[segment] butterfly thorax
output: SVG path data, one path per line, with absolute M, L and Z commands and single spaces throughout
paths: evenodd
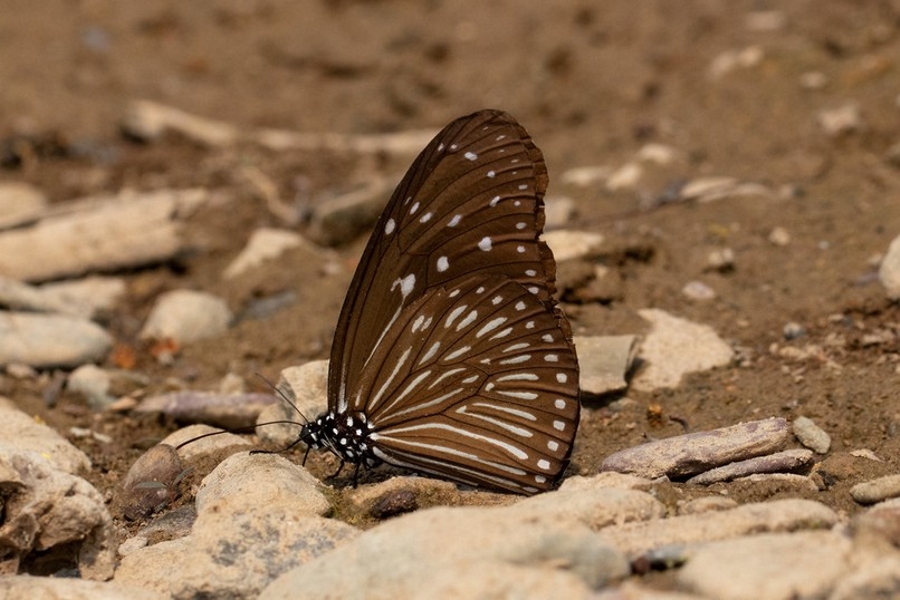
M 304 426 L 301 432 L 300 439 L 313 449 L 327 449 L 346 462 L 371 468 L 378 465 L 381 461 L 374 455 L 369 437 L 372 425 L 363 413 L 338 415 L 333 411 L 328 411 Z

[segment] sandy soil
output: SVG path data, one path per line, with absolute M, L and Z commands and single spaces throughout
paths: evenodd
M 381 175 L 403 170 L 410 160 L 318 152 L 273 152 L 254 147 L 208 148 L 176 136 L 145 145 L 124 139 L 118 128 L 127 101 L 145 98 L 243 127 L 275 127 L 300 131 L 371 133 L 439 126 L 483 106 L 506 109 L 526 126 L 545 154 L 551 177 L 549 195 L 574 198 L 578 213 L 571 226 L 603 232 L 610 248 L 603 261 L 613 272 L 606 300 L 566 304 L 576 334 L 639 333 L 647 327 L 635 311 L 652 306 L 713 327 L 740 352 L 735 365 L 691 377 L 675 390 L 628 394 L 631 403 L 605 398 L 589 404 L 578 435 L 571 473 L 591 473 L 610 452 L 654 438 L 771 416 L 810 416 L 833 437 L 832 449 L 817 466 L 827 489 L 813 493 L 774 484 L 728 484 L 708 489 L 672 484 L 670 502 L 712 493 L 728 493 L 741 502 L 804 494 L 850 514 L 858 510 L 847 490 L 860 481 L 900 470 L 900 306 L 889 303 L 875 276 L 878 256 L 900 232 L 900 153 L 890 148 L 900 140 L 900 3 L 872 1 L 772 3 L 781 19 L 756 12 L 769 5 L 755 1 L 713 2 L 464 2 L 228 0 L 184 3 L 10 0 L 0 16 L 0 181 L 29 181 L 60 203 L 89 193 L 205 186 L 220 198 L 193 217 L 189 228 L 195 250 L 176 261 L 127 273 L 128 300 L 107 322 L 119 343 L 137 348 L 137 371 L 150 377 L 149 393 L 165 390 L 173 378 L 196 389 L 214 389 L 228 372 L 263 390 L 254 373 L 276 380 L 281 368 L 327 356 L 335 321 L 364 238 L 337 249 L 347 268 L 337 276 L 324 273 L 300 249 L 243 279 L 224 282 L 219 275 L 257 226 L 281 226 L 245 173 L 256 168 L 275 183 L 283 200 L 306 206 Z M 159 365 L 136 335 L 158 293 L 177 287 L 206 290 L 224 296 L 237 313 L 261 299 L 292 290 L 297 301 L 263 319 L 244 320 L 222 339 L 187 346 L 172 365 Z M 162 419 L 90 412 L 81 399 L 65 393 L 53 409 L 43 402 L 43 385 L 1 377 L 0 391 L 68 436 L 72 425 L 91 427 L 114 438 L 110 445 L 73 438 L 98 466 L 92 482 L 108 495 L 141 451 L 177 426 Z M 576 166 L 623 166 L 648 142 L 677 149 L 678 157 L 669 167 L 647 167 L 636 188 L 611 193 L 601 184 L 584 187 L 563 184 L 559 175 Z M 774 192 L 704 203 L 654 204 L 686 180 L 719 175 L 764 185 Z M 854 131 L 829 136 L 818 113 L 850 104 L 858 106 L 862 121 Z M 717 77 L 710 71 L 718 56 L 750 47 L 762 51 L 753 60 Z M 709 252 L 726 246 L 735 252 L 735 269 L 724 273 L 705 269 Z M 690 280 L 702 280 L 719 294 L 712 302 L 691 301 L 680 290 Z M 806 360 L 781 356 L 772 346 L 810 350 Z M 802 325 L 805 335 L 786 341 L 782 327 L 791 321 Z M 788 245 L 773 244 L 768 237 L 779 226 L 791 235 Z M 310 466 L 320 476 L 334 467 L 327 458 L 313 458 Z M 871 450 L 882 461 L 856 458 L 851 451 Z

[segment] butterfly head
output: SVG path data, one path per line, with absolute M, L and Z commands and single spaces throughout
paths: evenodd
M 328 411 L 312 421 L 304 425 L 300 434 L 300 438 L 309 448 L 318 449 L 325 448 L 340 458 L 342 461 L 371 468 L 382 462 L 374 454 L 369 435 L 373 427 L 363 413 L 338 415 L 333 411 Z

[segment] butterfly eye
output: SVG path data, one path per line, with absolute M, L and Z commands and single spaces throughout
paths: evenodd
M 546 490 L 556 482 L 567 465 L 578 423 L 578 366 L 568 321 L 554 303 L 555 263 L 550 249 L 540 240 L 547 175 L 543 157 L 525 130 L 507 113 L 485 109 L 449 123 L 417 157 L 387 205 L 364 252 L 345 299 L 333 343 L 329 370 L 327 414 L 304 427 L 302 438 L 313 448 L 326 448 L 358 469 L 382 462 L 476 486 L 528 494 Z

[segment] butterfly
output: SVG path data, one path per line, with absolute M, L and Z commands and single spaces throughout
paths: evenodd
M 397 187 L 377 223 L 356 270 L 340 314 L 330 355 L 327 412 L 303 426 L 299 439 L 310 449 L 326 449 L 358 469 L 388 464 L 474 486 L 523 494 L 543 492 L 555 484 L 568 464 L 579 420 L 578 365 L 568 321 L 555 302 L 555 262 L 550 248 L 540 239 L 544 223 L 543 198 L 549 178 L 542 154 L 524 128 L 509 114 L 496 110 L 482 110 L 449 123 L 421 152 Z

